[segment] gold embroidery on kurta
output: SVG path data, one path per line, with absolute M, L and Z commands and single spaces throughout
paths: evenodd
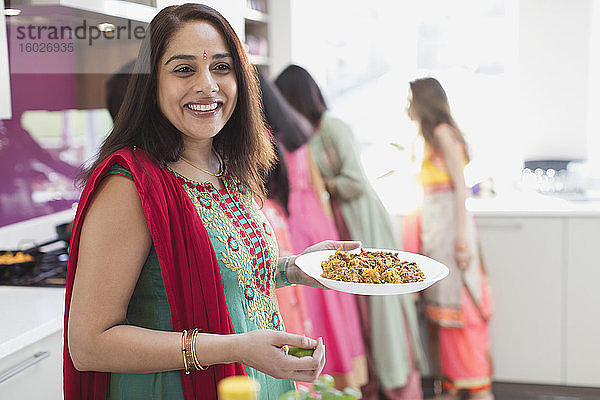
M 283 329 L 283 322 L 279 313 L 275 291 L 275 273 L 278 257 L 278 250 L 273 231 L 256 203 L 243 187 L 234 181 L 226 178 L 225 183 L 231 202 L 227 203 L 227 196 L 219 194 L 210 184 L 197 184 L 186 179 L 182 179 L 185 189 L 199 213 L 206 229 L 215 235 L 225 251 L 215 254 L 226 268 L 236 273 L 238 286 L 243 297 L 248 303 L 247 311 L 249 320 L 254 322 L 260 329 Z M 260 244 L 256 246 L 250 237 L 253 232 Z M 263 256 L 263 268 L 259 268 L 259 259 Z M 238 213 L 234 211 L 235 207 L 239 208 Z

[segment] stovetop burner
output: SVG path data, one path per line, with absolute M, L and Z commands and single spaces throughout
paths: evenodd
M 66 273 L 68 256 L 66 247 L 60 247 L 60 248 L 45 252 L 41 252 L 37 255 L 35 265 L 31 270 L 24 272 L 11 274 L 0 280 L 0 285 L 23 286 L 52 287 L 65 287 L 66 283 Z

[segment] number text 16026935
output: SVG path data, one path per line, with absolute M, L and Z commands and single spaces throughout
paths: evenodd
M 73 43 L 62 43 L 40 42 L 28 42 L 24 43 L 19 43 L 19 50 L 23 53 L 71 53 L 74 51 L 74 47 Z

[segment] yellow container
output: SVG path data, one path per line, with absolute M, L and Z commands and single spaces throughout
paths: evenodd
M 253 379 L 246 376 L 233 376 L 221 380 L 218 385 L 218 392 L 219 400 L 258 400 L 258 396 L 260 388 L 260 384 Z

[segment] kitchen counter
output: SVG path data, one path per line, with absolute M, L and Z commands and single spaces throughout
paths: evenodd
M 500 195 L 490 198 L 469 198 L 466 203 L 467 209 L 475 216 L 501 217 L 506 216 L 539 217 L 560 217 L 564 216 L 583 217 L 600 216 L 600 199 L 594 198 L 571 201 L 555 197 L 547 196 L 536 193 L 514 192 L 508 194 Z
M 65 288 L 43 288 L 0 286 L 0 359 L 16 352 L 42 339 L 59 331 L 63 328 L 63 320 Z

